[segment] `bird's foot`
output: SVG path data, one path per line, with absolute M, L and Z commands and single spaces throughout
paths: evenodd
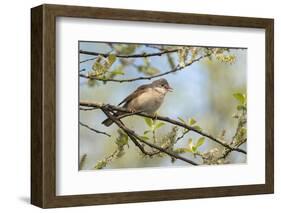
M 153 118 L 154 116 L 153 120 L 156 121 L 158 117 L 158 113 L 156 112 L 154 113 L 153 114 Z

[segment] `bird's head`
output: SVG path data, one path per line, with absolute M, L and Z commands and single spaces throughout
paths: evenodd
M 155 88 L 159 89 L 165 92 L 165 93 L 168 92 L 172 92 L 173 89 L 170 86 L 167 80 L 163 78 L 156 80 L 152 82 L 152 86 Z

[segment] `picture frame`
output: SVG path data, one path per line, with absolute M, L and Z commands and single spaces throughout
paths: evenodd
M 274 193 L 274 19 L 242 17 L 163 12 L 119 9 L 73 6 L 45 4 L 31 9 L 31 203 L 42 208 L 47 208 L 124 203 L 156 201 L 203 198 Z M 56 150 L 56 135 L 58 131 L 56 124 L 57 113 L 56 108 L 57 104 L 56 97 L 57 82 L 56 75 L 56 27 L 56 18 L 63 17 L 110 20 L 151 23 L 167 23 L 184 25 L 213 26 L 217 26 L 241 28 L 256 28 L 265 30 L 265 124 L 265 138 L 259 140 L 265 140 L 265 184 L 255 184 L 228 186 L 204 187 L 140 191 L 86 194 L 66 195 L 61 196 L 56 194 L 56 175 L 57 171 L 56 164 L 57 155 Z

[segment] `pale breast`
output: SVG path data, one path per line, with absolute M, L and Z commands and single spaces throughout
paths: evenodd
M 156 112 L 163 102 L 164 97 L 165 95 L 158 92 L 152 89 L 149 89 L 148 91 L 140 95 L 136 98 L 131 101 L 128 105 L 128 108 L 132 110 L 139 111 L 143 111 L 151 114 Z

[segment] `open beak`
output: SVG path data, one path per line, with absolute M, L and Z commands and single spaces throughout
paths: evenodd
M 173 87 L 172 89 L 168 84 L 165 88 L 168 90 L 166 91 L 172 92 L 173 91 Z

